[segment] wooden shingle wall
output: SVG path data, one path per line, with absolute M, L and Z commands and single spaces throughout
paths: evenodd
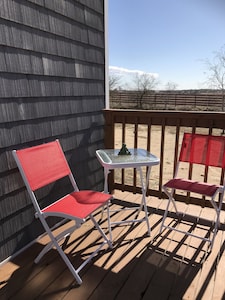
M 104 129 L 103 131 L 104 119 L 101 111 L 105 106 L 104 75 L 104 0 L 0 0 L 0 178 L 0 261 L 4 260 L 24 247 L 36 238 L 43 231 L 37 220 L 35 222 L 33 209 L 11 154 L 12 150 L 51 141 L 58 138 L 61 143 L 80 188 L 102 189 L 103 172 L 96 159 L 95 154 L 95 149 L 103 147 Z M 60 183 L 42 194 L 43 199 L 58 194 L 63 190 L 64 184 Z

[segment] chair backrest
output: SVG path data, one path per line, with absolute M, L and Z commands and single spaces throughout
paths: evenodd
M 68 164 L 62 149 L 58 140 L 40 145 L 20 150 L 14 150 L 13 154 L 21 173 L 26 184 L 34 191 L 59 179 L 70 175 L 71 171 Z
M 180 154 L 179 161 L 187 162 L 197 164 L 202 164 L 202 165 L 218 167 L 225 168 L 225 136 L 218 136 L 199 134 L 184 133 Z

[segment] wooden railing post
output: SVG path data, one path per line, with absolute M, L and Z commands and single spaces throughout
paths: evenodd
M 113 119 L 113 115 L 112 111 L 108 110 L 104 110 L 105 126 L 105 131 L 104 142 L 105 148 L 111 149 L 109 148 L 114 148 L 114 144 L 115 138 L 114 133 L 115 135 L 114 127 L 115 125 Z
M 114 128 L 115 126 L 113 118 L 113 114 L 112 111 L 108 110 L 104 110 L 105 125 L 104 144 L 105 148 L 108 149 L 112 149 L 114 148 L 115 140 L 115 130 Z M 114 178 L 114 171 L 112 170 L 108 176 L 108 189 L 111 194 L 113 190 Z

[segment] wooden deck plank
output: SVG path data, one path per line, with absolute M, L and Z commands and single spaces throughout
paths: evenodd
M 16 282 L 20 282 L 20 291 L 16 294 L 15 299 L 19 297 L 23 299 L 25 294 L 31 297 L 37 297 L 53 283 L 57 281 L 57 277 L 67 269 L 66 265 L 64 263 L 56 250 L 52 249 L 44 256 L 40 262 L 36 265 L 32 263 L 31 266 L 25 266 L 25 268 L 21 268 L 21 274 L 27 274 L 26 278 L 23 276 L 19 276 Z M 94 243 L 99 237 L 99 234 L 96 230 L 92 231 L 93 225 L 90 221 L 77 230 L 72 239 L 78 242 L 78 247 L 74 249 L 74 242 L 64 251 L 69 254 L 73 248 L 74 256 L 75 252 L 84 255 L 83 251 L 80 253 L 81 249 L 86 249 L 90 243 Z M 76 258 L 70 257 L 72 262 L 75 266 L 81 263 L 82 261 L 80 257 L 75 256 Z M 42 241 L 48 242 L 48 237 L 43 237 Z M 70 281 L 73 283 L 74 279 L 69 271 L 70 275 Z M 88 240 L 86 237 L 90 230 L 93 236 L 89 235 Z M 68 228 L 69 223 L 63 226 Z M 31 259 L 34 260 L 35 256 Z M 43 273 L 41 272 L 44 267 Z M 94 237 L 96 233 L 96 239 Z
M 161 262 L 162 258 L 161 254 L 156 253 L 153 245 L 154 236 L 158 235 L 159 226 L 157 226 L 152 229 L 152 238 L 148 241 L 146 239 L 146 243 L 138 255 L 134 255 L 131 258 L 133 262 L 133 267 L 132 271 L 127 278 L 127 280 L 122 287 L 116 299 L 142 299 L 145 292 L 152 277 L 155 273 L 157 266 Z M 151 216 L 151 221 L 157 224 L 160 216 Z
M 149 208 L 149 219 L 152 231 L 150 237 L 146 236 L 147 230 L 145 222 L 139 223 L 134 225 L 118 226 L 113 227 L 113 233 L 114 245 L 113 249 L 104 248 L 81 272 L 83 282 L 81 286 L 77 285 L 73 277 L 56 250 L 50 250 L 36 266 L 33 261 L 39 251 L 48 240 L 46 236 L 12 261 L 1 266 L 0 273 L 1 286 L 0 295 L 0 300 L 17 299 L 77 299 L 81 300 L 112 299 L 157 299 L 167 299 L 171 300 L 186 299 L 193 299 L 214 300 L 223 299 L 225 295 L 224 282 L 225 247 L 223 226 L 218 232 L 212 252 L 206 256 L 207 245 L 200 240 L 192 237 L 187 237 L 180 233 L 165 229 L 159 236 L 159 231 L 163 213 L 167 200 L 163 200 L 152 197 L 146 197 Z M 92 222 L 88 222 L 73 234 L 67 245 L 66 252 L 71 260 L 75 265 L 84 259 L 89 252 L 94 249 L 96 243 L 100 243 L 98 231 L 93 230 Z M 116 208 L 129 202 L 136 203 L 140 202 L 140 195 L 116 191 L 115 196 L 115 202 L 111 205 Z M 113 213 L 113 220 L 123 219 L 133 214 L 130 210 L 121 213 Z M 190 228 L 190 223 L 176 223 L 170 214 L 167 221 L 181 228 Z M 212 216 L 212 210 L 208 208 L 197 211 L 199 216 Z M 194 232 L 203 235 L 207 232 L 204 228 L 194 227 Z M 105 214 L 101 226 L 107 231 L 107 223 Z M 193 207 L 188 207 L 188 212 L 197 212 Z M 224 223 L 224 212 L 222 212 L 222 223 Z
M 149 299 L 150 296 L 153 299 L 165 299 L 169 299 L 172 290 L 175 285 L 176 287 L 176 282 L 180 272 L 182 264 L 183 253 L 185 253 L 186 246 L 184 244 L 186 237 L 178 232 L 165 230 L 163 234 L 167 234 L 163 240 L 164 241 L 160 241 L 160 237 L 159 239 L 160 243 L 156 244 L 154 251 L 161 257 L 161 261 L 157 266 L 154 276 L 149 284 L 143 299 Z
M 160 255 L 155 251 L 155 247 L 156 243 L 155 240 L 158 234 L 160 225 L 161 216 L 157 215 L 151 215 L 150 217 L 151 223 L 158 225 L 152 227 L 152 232 L 151 237 L 144 248 L 142 250 L 139 256 L 136 256 L 133 258 L 136 262 L 132 271 L 129 275 L 127 280 L 120 291 L 116 299 L 142 299 L 148 286 L 148 285 L 155 273 L 158 265 L 162 262 L 162 255 Z
M 0 278 L 1 288 L 3 288 L 5 284 L 7 284 L 8 281 L 13 273 L 14 272 L 22 266 L 29 264 L 32 260 L 33 257 L 38 254 L 38 253 L 41 249 L 42 246 L 37 243 L 36 243 L 32 245 L 27 249 L 26 250 L 26 255 L 24 255 L 24 252 L 21 253 L 13 259 L 13 263 L 12 261 L 9 261 L 1 267 L 0 268 Z
M 208 299 L 224 299 L 224 291 L 225 287 L 222 278 L 224 278 L 224 265 L 225 261 L 224 252 L 224 231 L 220 230 L 217 235 L 215 239 L 215 244 L 210 255 L 207 259 L 206 263 L 204 263 L 203 268 L 203 275 L 201 278 L 201 283 L 200 281 L 197 290 L 199 297 L 208 297 Z M 207 274 L 207 277 L 203 276 Z
M 65 264 L 55 249 L 51 249 L 41 260 L 38 264 L 32 264 L 31 268 L 27 270 L 23 268 L 21 271 L 22 274 L 27 274 L 25 278 L 18 276 L 21 282 L 21 287 L 19 292 L 15 294 L 15 299 L 18 298 L 22 299 L 26 296 L 35 298 L 38 297 L 40 293 L 46 289 L 51 283 L 55 281 L 61 272 L 67 268 Z

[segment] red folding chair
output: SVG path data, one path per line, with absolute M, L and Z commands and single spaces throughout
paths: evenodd
M 18 167 L 30 196 L 36 212 L 35 214 L 40 220 L 46 232 L 49 236 L 51 241 L 45 246 L 34 262 L 38 263 L 45 253 L 49 251 L 53 247 L 55 247 L 73 275 L 78 283 L 81 284 L 82 282 L 79 272 L 97 253 L 106 243 L 111 247 L 111 242 L 107 237 L 92 214 L 100 208 L 107 206 L 108 223 L 110 226 L 109 211 L 108 206 L 111 196 L 101 192 L 89 190 L 85 190 L 79 191 L 73 175 L 68 164 L 58 140 L 48 143 L 20 150 L 13 150 L 13 155 L 16 161 Z M 70 234 L 76 229 L 80 227 L 88 218 L 90 218 L 100 233 L 103 238 L 103 241 L 97 248 L 76 270 L 58 242 Z M 63 196 L 46 207 L 42 208 L 40 206 L 38 197 L 36 191 L 64 177 L 69 177 L 71 183 L 74 191 Z M 70 220 L 74 221 L 73 225 L 56 236 L 48 224 L 46 217 L 62 217 L 65 221 Z
M 174 177 L 162 186 L 163 190 L 169 198 L 162 222 L 160 232 L 162 232 L 163 228 L 167 228 L 200 238 L 210 243 L 210 250 L 212 249 L 214 241 L 220 222 L 220 213 L 223 201 L 225 186 L 224 174 L 225 166 L 225 136 L 217 136 L 198 134 L 184 133 L 183 139 Z M 208 238 L 201 237 L 190 232 L 185 232 L 174 227 L 165 225 L 165 220 L 168 215 L 170 204 L 172 203 L 176 212 L 179 216 L 184 213 L 178 211 L 175 199 L 175 190 L 181 190 L 202 195 L 209 198 L 212 206 L 215 210 L 215 214 L 216 214 L 212 236 Z M 188 163 L 193 167 L 194 164 L 204 165 L 207 171 L 209 167 L 214 167 L 221 168 L 221 173 L 220 182 L 217 184 L 207 182 L 207 176 L 205 176 L 205 181 L 198 181 L 179 177 L 181 166 L 184 162 Z

